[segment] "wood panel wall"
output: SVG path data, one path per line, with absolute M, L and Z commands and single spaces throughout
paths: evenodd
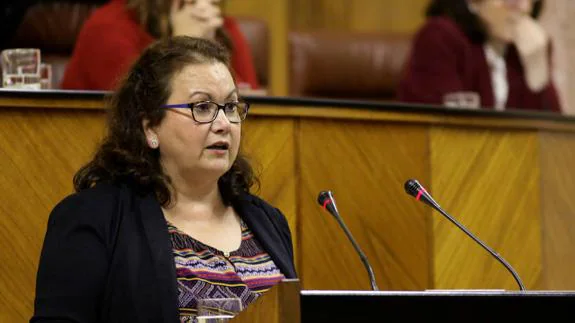
M 269 36 L 270 44 L 269 53 L 270 57 L 269 62 L 269 79 L 270 85 L 269 92 L 274 95 L 283 96 L 288 94 L 288 69 L 287 40 L 288 32 L 290 28 L 288 11 L 290 0 L 275 0 L 271 1 L 265 0 L 245 0 L 237 1 L 227 0 L 224 9 L 226 13 L 235 16 L 250 16 L 260 18 L 267 22 L 269 30 Z
M 362 31 L 381 31 L 405 33 L 410 33 L 416 30 L 424 20 L 424 12 L 429 0 L 292 0 L 289 7 L 290 25 L 293 30 L 327 30 Z
M 334 219 L 317 204 L 317 194 L 322 190 L 332 190 L 342 216 L 371 262 L 380 288 L 384 290 L 411 290 L 463 288 L 517 289 L 513 279 L 494 259 L 435 211 L 404 194 L 403 183 L 409 178 L 415 178 L 425 185 L 443 207 L 514 266 L 529 289 L 575 289 L 575 280 L 571 274 L 575 269 L 575 205 L 571 197 L 575 191 L 572 168 L 575 163 L 575 121 L 550 121 L 528 118 L 506 118 L 462 115 L 440 116 L 431 114 L 338 108 L 327 108 L 253 104 L 252 114 L 244 126 L 243 152 L 254 161 L 262 180 L 260 195 L 281 209 L 287 217 L 293 233 L 297 266 L 303 289 L 369 289 L 367 275 L 359 259 Z M 0 218 L 0 322 L 24 322 L 32 314 L 36 268 L 49 212 L 56 203 L 72 191 L 72 175 L 91 155 L 103 133 L 104 114 L 99 108 L 77 109 L 78 101 L 72 96 L 68 100 L 14 98 L 0 101 L 0 190 L 2 197 Z M 95 107 L 102 104 L 95 99 L 82 105 Z M 56 101 L 64 108 L 47 107 Z
M 551 289 L 575 289 L 575 277 L 572 272 L 575 267 L 575 200 L 574 196 L 575 188 L 575 134 L 569 133 L 546 132 L 540 135 L 540 150 L 541 176 L 540 189 L 543 194 L 541 203 L 542 211 L 542 228 L 543 274 L 541 287 Z
M 72 191 L 72 175 L 91 155 L 96 144 L 103 134 L 103 112 L 98 110 L 74 110 L 52 109 L 48 110 L 28 109 L 2 109 L 0 114 L 0 181 L 1 206 L 0 213 L 0 322 L 23 322 L 28 321 L 32 312 L 36 270 L 49 212 L 56 202 Z
M 432 178 L 429 189 L 443 207 L 486 244 L 499 252 L 517 271 L 527 288 L 535 288 L 540 277 L 542 263 L 541 252 L 540 192 L 539 187 L 540 175 L 538 134 L 534 131 L 516 131 L 485 129 L 438 128 L 432 129 L 430 141 Z M 433 217 L 434 255 L 433 271 L 435 287 L 443 289 L 517 289 L 517 285 L 508 271 L 488 253 L 440 214 L 434 211 Z
M 428 170 L 427 164 L 419 162 L 427 158 L 427 135 L 425 127 L 358 121 L 338 120 L 301 120 L 299 136 L 300 148 L 299 160 L 301 181 L 299 188 L 299 198 L 301 202 L 300 223 L 300 253 L 305 256 L 300 259 L 302 281 L 304 289 L 370 289 L 366 271 L 349 241 L 333 217 L 317 204 L 318 193 L 323 190 L 332 190 L 342 217 L 372 264 L 380 288 L 395 290 L 419 290 L 428 285 L 428 273 L 430 249 L 427 228 L 427 210 L 409 200 L 403 190 L 403 182 L 410 177 L 427 178 Z

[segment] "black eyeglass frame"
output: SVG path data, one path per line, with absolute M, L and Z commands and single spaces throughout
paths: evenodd
M 213 122 L 217 117 L 220 110 L 223 110 L 224 114 L 230 123 L 238 124 L 245 120 L 247 116 L 250 106 L 248 102 L 242 101 L 237 101 L 229 102 L 222 104 L 209 100 L 202 101 L 194 102 L 179 104 L 173 104 L 163 105 L 164 108 L 189 108 L 192 114 L 192 117 L 194 121 L 201 124 L 205 124 Z M 197 120 L 196 116 L 193 109 L 202 104 L 212 104 L 218 107 L 211 120 L 207 121 L 201 121 Z M 240 105 L 245 105 L 245 112 L 243 113 L 238 112 L 239 118 L 240 116 L 240 121 L 231 121 L 226 112 L 226 108 L 229 108 L 231 106 L 236 108 Z

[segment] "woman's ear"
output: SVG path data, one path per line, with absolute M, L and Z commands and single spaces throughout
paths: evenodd
M 159 146 L 159 141 L 157 133 L 151 126 L 150 128 L 150 123 L 148 119 L 144 119 L 142 122 L 142 126 L 145 134 L 147 143 L 149 147 L 153 149 L 157 149 Z

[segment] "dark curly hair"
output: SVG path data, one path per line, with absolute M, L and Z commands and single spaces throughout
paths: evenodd
M 152 127 L 161 123 L 165 115 L 165 109 L 161 108 L 166 102 L 171 94 L 171 78 L 187 65 L 214 62 L 220 62 L 229 67 L 229 52 L 222 46 L 212 41 L 184 36 L 179 36 L 157 41 L 149 46 L 141 55 L 109 98 L 109 115 L 107 127 L 108 132 L 92 160 L 80 169 L 74 176 L 73 183 L 76 191 L 87 189 L 101 182 L 112 183 L 127 183 L 143 194 L 154 191 L 161 205 L 166 206 L 172 201 L 169 187 L 171 180 L 163 171 L 158 150 L 149 148 L 142 124 L 143 120 L 147 119 Z M 244 192 L 248 192 L 253 185 L 259 183 L 248 160 L 239 154 L 230 169 L 218 180 L 218 186 L 225 204 L 230 205 L 234 199 Z
M 445 16 L 451 18 L 456 24 L 460 26 L 466 35 L 470 38 L 472 42 L 482 44 L 487 40 L 487 29 L 485 25 L 477 15 L 470 10 L 467 4 L 468 0 L 432 0 L 426 10 L 426 17 Z M 535 19 L 539 17 L 543 9 L 544 4 L 544 0 L 534 0 L 531 15 Z

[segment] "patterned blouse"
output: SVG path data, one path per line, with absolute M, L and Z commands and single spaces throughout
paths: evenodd
M 242 240 L 239 248 L 228 255 L 191 237 L 168 222 L 168 227 L 173 249 L 177 274 L 178 293 L 180 317 L 180 322 L 195 322 L 197 299 L 218 298 L 240 298 L 243 310 L 262 294 L 281 281 L 284 277 L 269 255 L 265 252 L 245 223 L 241 221 Z

